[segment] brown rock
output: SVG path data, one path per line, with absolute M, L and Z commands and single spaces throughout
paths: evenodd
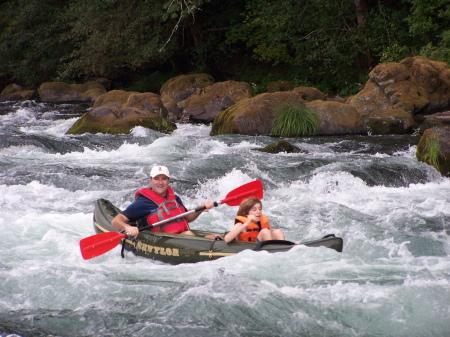
M 136 94 L 139 92 L 129 92 L 121 90 L 113 90 L 103 94 L 96 99 L 94 103 L 93 108 L 95 108 L 106 105 L 107 106 L 120 108 L 121 107 L 127 103 L 129 98 L 132 94 Z
M 411 77 L 405 65 L 398 63 L 386 63 L 376 67 L 369 73 L 369 78 L 379 86 L 382 88 L 394 83 L 408 80 Z
M 445 126 L 450 127 L 450 111 L 445 111 L 447 112 L 438 113 L 430 115 L 424 116 L 424 121 L 420 126 L 420 132 L 423 134 L 424 131 L 429 128 L 441 126 Z
M 259 149 L 259 151 L 273 154 L 280 153 L 302 153 L 306 151 L 303 151 L 299 148 L 293 145 L 289 142 L 285 140 L 282 140 L 275 143 L 269 145 L 262 149 Z
M 91 81 L 81 84 L 70 84 L 62 82 L 46 82 L 41 85 L 38 90 L 39 95 L 41 100 L 47 102 L 76 102 L 93 101 L 94 98 L 92 94 L 87 94 L 84 96 L 82 95 L 86 92 L 93 89 L 97 89 L 97 95 L 101 91 L 106 92 L 106 90 L 99 82 L 95 81 Z
M 128 92 L 120 90 L 113 90 L 98 97 L 93 106 L 93 109 L 80 118 L 67 133 L 70 134 L 79 134 L 88 132 L 95 133 L 99 132 L 116 134 L 121 133 L 129 133 L 133 127 L 140 126 L 153 129 L 162 132 L 169 132 L 176 129 L 176 125 L 168 120 L 168 111 L 164 106 L 159 95 L 151 93 Z
M 443 126 L 439 127 L 434 127 L 426 130 L 422 136 L 418 144 L 416 154 L 417 159 L 435 167 L 442 175 L 449 177 L 450 175 L 450 127 Z
M 171 96 L 167 95 L 163 96 L 161 96 L 161 100 L 164 106 L 167 110 L 169 114 L 169 119 L 172 121 L 178 121 L 183 118 L 182 117 L 183 110 L 179 107 L 178 107 L 177 103 Z M 188 121 L 190 116 L 186 116 L 186 121 Z
M 35 90 L 25 90 L 23 91 L 19 91 L 9 94 L 0 94 L 0 102 L 15 101 L 21 101 L 30 100 L 34 98 L 35 94 Z
M 312 102 L 306 103 L 307 107 L 314 109 L 317 113 L 319 120 L 319 126 L 317 132 L 318 135 L 334 135 L 357 134 L 366 134 L 367 132 L 366 126 L 363 118 L 354 107 L 343 103 L 332 101 L 323 101 L 317 100 Z
M 369 79 L 362 91 L 350 98 L 348 104 L 354 107 L 362 117 L 366 117 L 373 111 L 379 109 L 390 109 L 391 105 L 388 95 L 387 97 L 382 89 L 382 88 L 373 81 Z
M 249 84 L 244 82 L 227 81 L 213 84 L 198 91 L 182 102 L 178 103 L 178 107 L 183 108 L 183 114 L 188 115 L 190 120 L 197 122 L 211 122 L 218 116 L 220 112 L 226 109 L 245 98 L 251 98 L 251 88 Z
M 234 105 L 220 113 L 213 122 L 210 135 L 228 134 L 261 135 L 271 135 L 272 122 L 277 110 L 285 103 L 297 103 L 304 104 L 302 99 L 298 94 L 291 92 L 277 92 L 275 93 L 267 93 L 261 94 L 252 98 L 243 99 Z
M 445 62 L 432 61 L 424 57 L 417 56 L 404 59 L 400 63 L 406 67 L 411 75 L 411 79 L 418 85 L 425 89 L 430 94 L 435 94 L 439 95 L 444 94 L 449 94 L 450 82 L 441 77 L 441 72 L 447 70 Z
M 389 63 L 381 64 L 374 68 L 369 75 L 370 79 L 366 84 L 363 90 L 349 100 L 349 104 L 353 106 L 364 116 L 366 116 L 373 111 L 379 109 L 395 109 L 399 108 L 414 114 L 429 114 L 444 111 L 450 108 L 450 69 L 446 69 L 446 63 L 433 61 L 423 57 L 411 57 L 403 60 L 399 63 Z
M 149 93 L 132 93 L 129 97 L 127 101 L 122 107 L 125 108 L 129 107 L 136 108 L 140 110 L 145 110 L 151 112 L 164 118 L 168 118 L 169 116 L 168 112 L 163 103 L 160 96 L 156 94 L 148 92 Z
M 1 93 L 1 95 L 8 95 L 19 92 L 23 90 L 22 86 L 13 83 L 6 86 Z
M 82 93 L 82 101 L 85 102 L 95 102 L 96 99 L 100 96 L 105 93 L 105 89 L 103 88 L 92 88 L 94 89 L 89 89 Z
M 290 91 L 294 89 L 295 87 L 295 83 L 294 81 L 290 81 L 281 80 L 277 81 L 274 81 L 267 84 L 267 92 L 271 93 L 279 91 Z
M 428 94 L 424 88 L 411 81 L 399 81 L 401 82 L 396 82 L 387 86 L 384 91 L 386 96 L 389 98 L 392 109 L 402 109 L 413 114 L 418 111 L 421 111 L 430 103 Z
M 300 86 L 293 89 L 292 91 L 300 95 L 303 100 L 307 102 L 317 100 L 324 100 L 326 99 L 326 95 L 322 92 L 316 88 L 312 87 L 310 87 Z
M 171 79 L 166 82 L 161 88 L 160 92 L 162 97 L 167 95 L 172 97 L 177 103 L 188 98 L 195 92 L 200 89 L 204 88 L 213 84 L 214 80 L 210 75 L 201 73 L 199 74 L 181 75 L 177 77 Z
M 407 134 L 412 132 L 415 125 L 413 116 L 409 113 L 402 109 L 379 109 L 374 111 L 370 114 L 368 118 L 367 125 L 372 135 L 399 134 Z
M 74 124 L 67 132 L 67 134 L 100 133 L 118 134 L 123 133 L 130 133 L 133 128 L 137 126 L 148 128 L 162 132 L 170 132 L 176 129 L 176 125 L 164 118 L 149 111 L 137 109 L 132 107 L 118 108 L 111 106 L 99 106 L 101 107 L 94 108 L 86 113 L 78 120 Z

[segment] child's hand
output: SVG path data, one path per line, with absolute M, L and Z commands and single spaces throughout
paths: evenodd
M 255 222 L 255 224 L 258 220 L 258 218 L 256 216 L 252 215 L 248 215 L 247 220 L 251 222 Z

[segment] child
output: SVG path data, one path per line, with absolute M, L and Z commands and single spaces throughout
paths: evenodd
M 256 198 L 247 198 L 242 201 L 239 207 L 235 220 L 235 224 L 230 232 L 225 235 L 224 240 L 228 243 L 235 239 L 239 241 L 259 242 L 269 240 L 285 240 L 285 235 L 281 229 L 272 229 L 267 217 L 262 212 L 262 204 L 260 199 Z

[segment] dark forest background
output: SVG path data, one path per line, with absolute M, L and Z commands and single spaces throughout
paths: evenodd
M 9 83 L 16 83 L 32 89 L 47 81 L 60 81 L 76 83 L 99 77 L 108 77 L 112 82 L 112 88 L 130 90 L 159 92 L 159 87 L 168 79 L 180 74 L 204 72 L 213 76 L 216 81 L 232 80 L 249 82 L 256 93 L 263 92 L 267 83 L 277 80 L 293 80 L 298 85 L 314 86 L 324 91 L 345 95 L 357 92 L 372 68 L 382 62 L 399 61 L 406 57 L 421 55 L 431 59 L 450 63 L 450 0 L 440 0 L 212 0 L 10 0 L 0 2 L 0 90 Z

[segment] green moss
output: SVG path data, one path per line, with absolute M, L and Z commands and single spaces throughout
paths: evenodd
M 427 137 L 425 146 L 423 150 L 422 157 L 425 162 L 433 166 L 438 170 L 439 170 L 439 162 L 440 148 L 439 139 L 437 138 L 428 138 Z
M 234 134 L 238 133 L 234 129 L 233 122 L 236 112 L 236 105 L 235 105 L 223 111 L 214 119 L 210 133 L 211 136 L 219 135 L 224 134 Z
M 316 134 L 319 122 L 316 112 L 302 104 L 298 103 L 286 103 L 278 110 L 272 124 L 271 133 L 273 136 L 284 137 L 291 137 L 308 136 Z
M 107 126 L 103 124 L 93 122 L 84 116 L 75 122 L 72 126 L 65 134 L 79 134 L 90 133 L 95 134 L 95 133 L 118 134 L 126 134 L 130 133 L 132 129 L 136 126 L 140 126 L 164 133 L 168 133 L 174 131 L 176 128 L 176 124 L 166 119 L 159 117 L 157 117 L 143 121 L 139 125 L 129 124 L 124 124 L 120 126 Z

